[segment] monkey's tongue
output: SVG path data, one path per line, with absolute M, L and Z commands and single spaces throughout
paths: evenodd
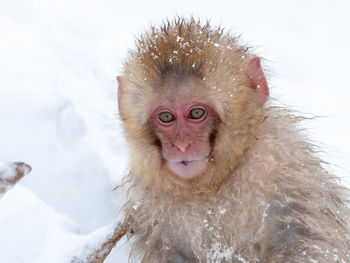
M 205 160 L 194 160 L 196 161 L 192 161 L 172 162 L 168 162 L 168 166 L 172 172 L 179 176 L 180 177 L 186 179 L 190 179 L 200 175 L 200 174 L 205 167 L 206 163 Z

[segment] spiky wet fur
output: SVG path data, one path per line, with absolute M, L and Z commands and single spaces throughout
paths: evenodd
M 219 29 L 210 27 L 208 23 L 203 25 L 193 19 L 187 20 L 181 18 L 165 23 L 159 28 L 153 28 L 138 40 L 136 51 L 132 51 L 124 69 L 120 103 L 121 113 L 131 153 L 130 173 L 126 180 L 130 184 L 129 199 L 124 208 L 125 214 L 134 214 L 131 259 L 144 262 L 350 262 L 349 229 L 349 211 L 346 204 L 345 189 L 337 184 L 337 179 L 323 168 L 323 163 L 315 154 L 316 149 L 299 129 L 299 119 L 283 109 L 270 106 L 261 107 L 257 92 L 252 89 L 250 78 L 244 72 L 248 59 L 252 57 L 247 48 L 238 44 L 238 40 Z M 218 114 L 215 142 L 207 170 L 198 178 L 191 181 L 181 181 L 164 167 L 159 144 L 148 121 L 152 108 L 153 98 L 170 91 L 164 89 L 164 80 L 171 73 L 179 80 L 191 75 L 202 81 L 203 91 Z

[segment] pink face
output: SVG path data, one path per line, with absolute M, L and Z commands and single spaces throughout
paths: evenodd
M 178 176 L 185 179 L 190 179 L 200 175 L 207 165 L 208 159 L 211 149 L 209 138 L 211 133 L 214 115 L 212 108 L 205 104 L 197 102 L 192 102 L 179 105 L 163 105 L 157 108 L 152 114 L 151 119 L 156 129 L 156 133 L 161 142 L 162 148 L 162 155 L 166 162 L 169 169 Z

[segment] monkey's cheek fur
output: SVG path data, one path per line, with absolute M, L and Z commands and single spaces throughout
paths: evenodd
M 168 161 L 167 166 L 168 164 L 169 169 L 178 176 L 184 179 L 191 179 L 196 177 L 200 175 L 206 167 L 207 163 L 207 159 L 203 159 L 199 160 L 189 161 L 176 162 L 172 162 Z

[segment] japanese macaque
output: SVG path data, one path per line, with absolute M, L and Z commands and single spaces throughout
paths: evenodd
M 118 77 L 119 90 L 118 95 L 120 115 L 130 150 L 130 172 L 125 181 L 129 185 L 128 200 L 124 207 L 125 214 L 133 217 L 130 230 L 131 260 L 138 262 L 343 262 L 350 262 L 349 219 L 349 210 L 346 203 L 346 189 L 338 184 L 338 179 L 324 168 L 323 162 L 315 154 L 316 149 L 299 126 L 301 118 L 295 116 L 285 109 L 272 105 L 269 99 L 269 89 L 259 58 L 250 52 L 249 48 L 239 43 L 238 39 L 220 29 L 193 19 L 177 18 L 158 27 L 153 27 L 138 39 L 136 46 L 125 63 L 122 76 Z

